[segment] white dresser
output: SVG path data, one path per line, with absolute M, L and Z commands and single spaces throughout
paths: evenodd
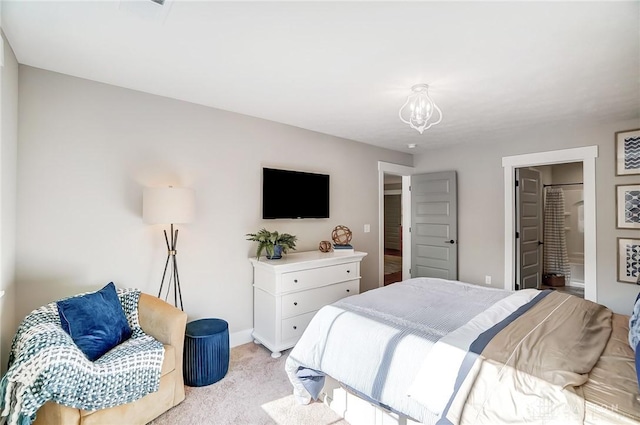
M 254 269 L 254 326 L 253 337 L 255 342 L 262 344 L 272 351 L 272 357 L 276 358 L 280 356 L 282 351 L 294 346 L 317 311 L 323 306 L 334 302 L 345 297 L 359 293 L 360 273 L 360 262 L 368 253 L 356 252 L 345 253 L 339 252 L 323 253 L 319 251 L 290 253 L 277 260 L 268 260 L 262 256 L 258 262 L 255 257 L 250 259 Z

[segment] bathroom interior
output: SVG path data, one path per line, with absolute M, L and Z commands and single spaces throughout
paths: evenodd
M 562 190 L 564 201 L 564 232 L 569 270 L 569 277 L 565 282 L 565 286 L 552 288 L 560 291 L 567 292 L 584 298 L 584 212 L 583 177 L 583 165 L 581 161 L 576 163 L 558 164 L 535 167 L 541 174 L 543 202 L 543 210 L 547 207 L 546 203 L 547 193 L 551 188 Z

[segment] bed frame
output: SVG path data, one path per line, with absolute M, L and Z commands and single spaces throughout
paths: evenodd
M 320 398 L 323 402 L 327 406 L 341 417 L 348 421 L 350 425 L 422 425 L 418 422 L 414 421 L 406 416 L 392 412 L 380 406 L 375 405 L 346 390 L 340 383 L 330 376 L 325 376 L 325 384 L 321 393 Z

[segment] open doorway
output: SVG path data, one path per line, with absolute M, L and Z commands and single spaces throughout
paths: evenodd
M 378 230 L 379 234 L 378 269 L 378 287 L 384 286 L 384 266 L 385 242 L 384 238 L 385 234 L 385 176 L 395 176 L 401 180 L 401 223 L 404 223 L 401 229 L 401 245 L 402 281 L 411 277 L 411 235 L 410 231 L 411 215 L 411 196 L 410 191 L 411 179 L 414 169 L 411 167 L 380 161 L 378 163 Z
M 395 175 L 384 173 L 384 235 L 383 239 L 384 243 L 384 284 L 385 286 L 402 280 L 402 259 L 403 255 L 402 246 L 402 231 L 403 227 L 402 214 L 402 177 Z
M 536 166 L 516 169 L 516 176 L 518 183 L 516 194 L 516 217 L 515 224 L 516 240 L 516 289 L 527 288 L 550 289 L 568 293 L 584 298 L 584 209 L 583 162 L 568 163 Z
M 598 150 L 597 145 L 584 147 L 519 155 L 501 158 L 504 171 L 505 229 L 504 235 L 505 239 L 504 263 L 505 269 L 504 288 L 508 290 L 514 290 L 516 282 L 516 263 L 515 212 L 515 169 L 526 167 L 536 167 L 546 165 L 574 162 L 582 162 L 583 170 L 583 215 L 584 237 L 584 299 L 597 302 L 596 278 L 597 274 L 596 229 L 596 212 L 595 167 Z

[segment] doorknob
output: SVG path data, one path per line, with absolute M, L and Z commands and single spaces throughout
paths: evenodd
M 453 240 L 447 240 L 449 241 L 445 241 L 445 243 L 454 244 L 455 244 L 455 241 Z

